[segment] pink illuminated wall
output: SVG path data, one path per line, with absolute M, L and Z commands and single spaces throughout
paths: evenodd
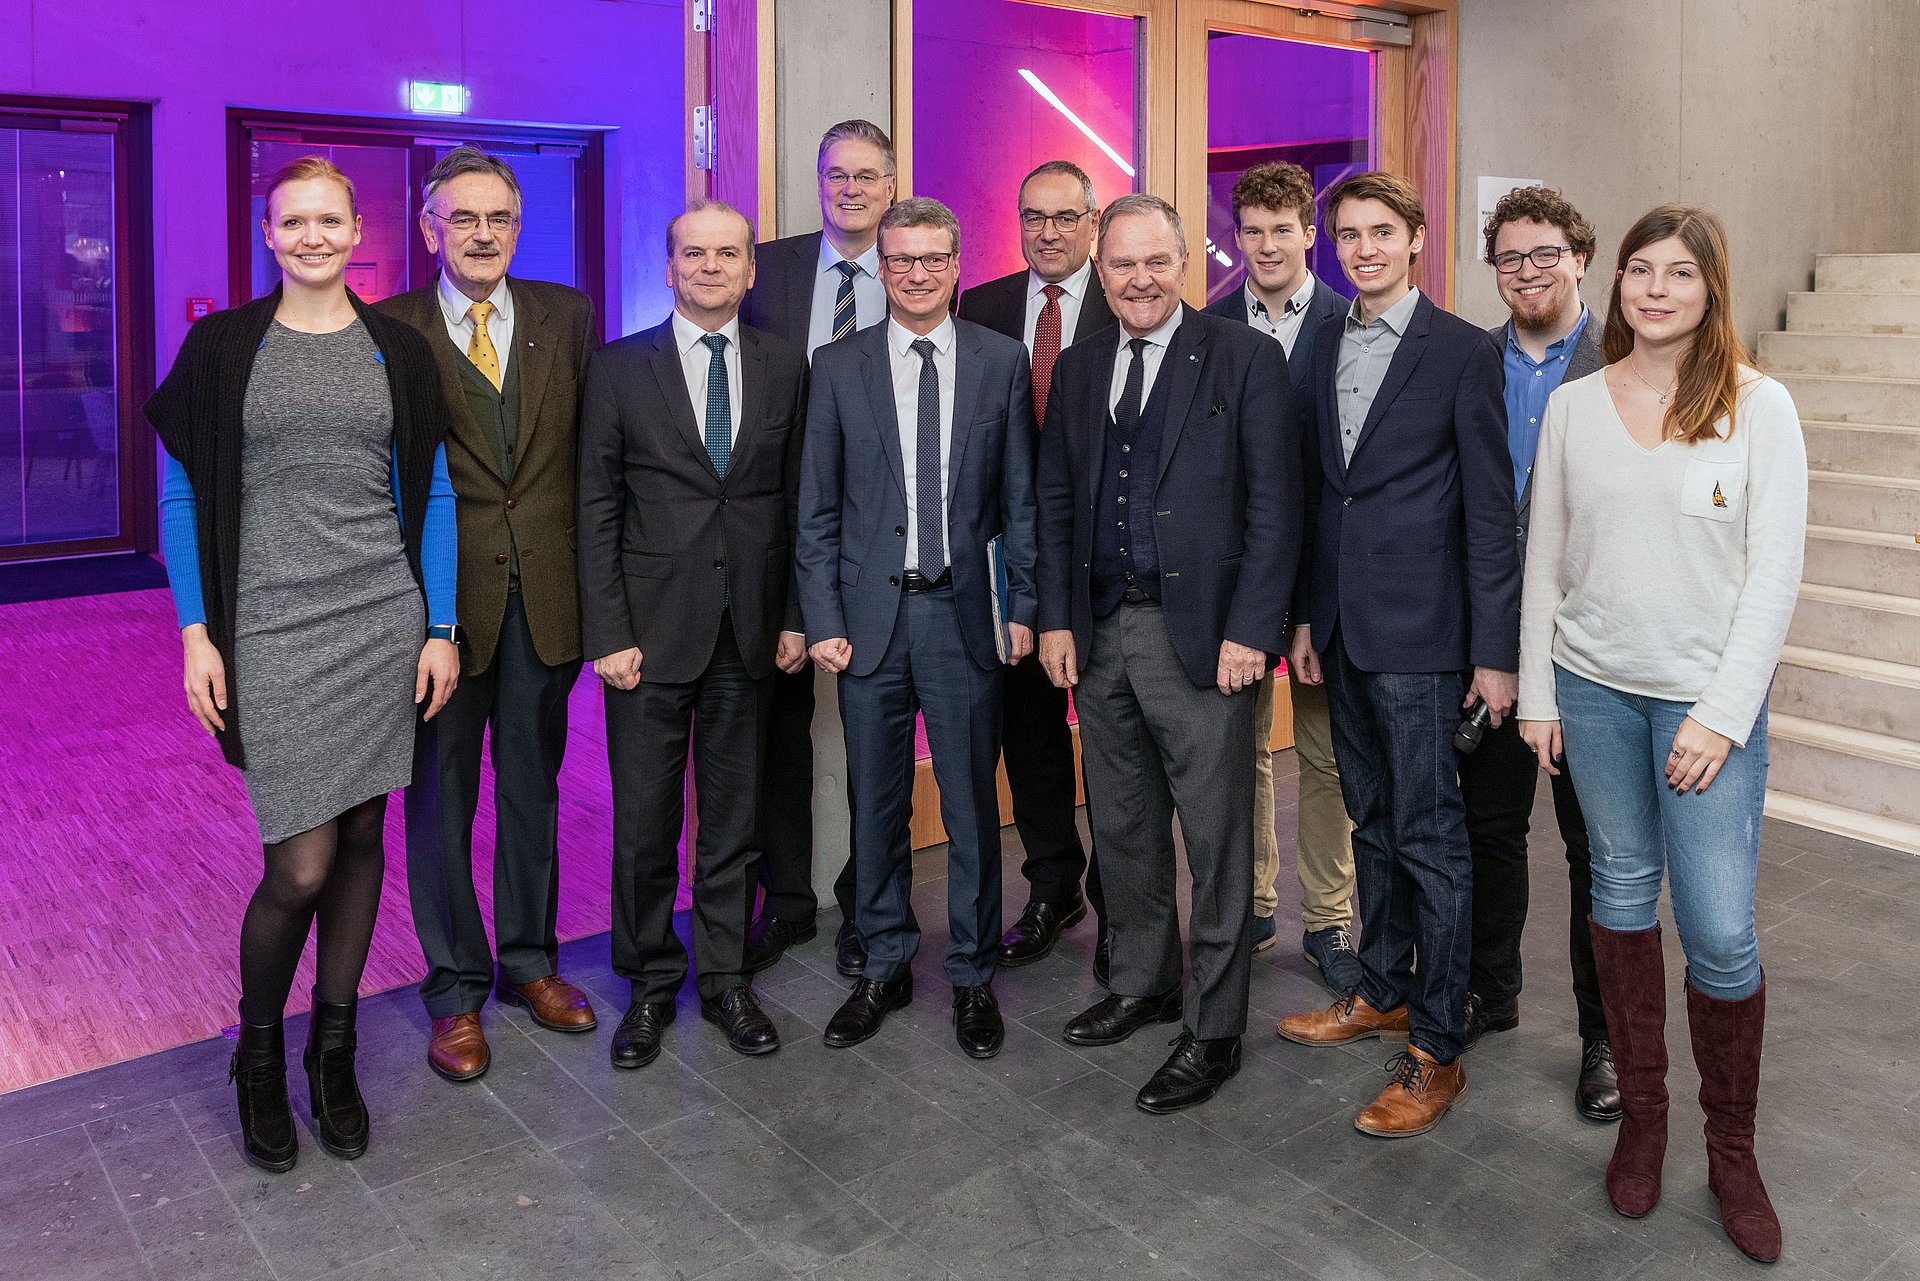
M 1018 182 L 1036 165 L 1050 159 L 1070 159 L 1089 172 L 1100 204 L 1136 188 L 1134 178 L 1019 74 L 1026 68 L 1129 165 L 1136 164 L 1136 25 L 1133 20 L 1059 10 L 1001 0 L 946 0 L 914 7 L 914 193 L 943 200 L 955 210 L 963 229 L 962 288 L 1022 268 L 1016 208 Z

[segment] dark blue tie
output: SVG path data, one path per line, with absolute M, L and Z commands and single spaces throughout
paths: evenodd
M 946 567 L 946 554 L 944 549 L 943 452 L 941 446 L 941 411 L 938 375 L 934 362 L 934 345 L 928 338 L 918 338 L 910 346 L 922 358 L 918 392 L 915 502 L 918 550 L 918 572 L 928 579 L 937 579 Z
M 835 265 L 842 275 L 842 279 L 837 288 L 832 321 L 831 340 L 836 341 L 853 333 L 857 324 L 857 304 L 854 291 L 854 278 L 860 269 L 857 263 L 849 260 L 842 260 Z
M 1129 441 L 1133 439 L 1142 408 L 1142 398 L 1144 386 L 1144 355 L 1149 341 L 1140 337 L 1129 340 L 1131 358 L 1127 369 L 1121 397 L 1114 410 L 1114 418 L 1123 440 Z
M 724 355 L 727 338 L 720 334 L 705 334 L 701 340 L 709 349 L 711 354 L 708 374 L 704 439 L 706 448 L 717 476 L 724 480 L 729 467 L 731 452 L 731 417 L 729 384 Z M 723 611 L 730 606 L 730 573 L 723 573 Z

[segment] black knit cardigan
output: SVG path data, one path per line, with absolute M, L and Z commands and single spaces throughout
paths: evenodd
M 241 510 L 241 461 L 245 397 L 254 362 L 282 298 L 278 286 L 268 296 L 205 317 L 191 327 L 169 374 L 143 408 L 166 450 L 182 463 L 195 495 L 201 578 L 209 635 L 226 668 L 227 702 L 219 741 L 226 760 L 238 768 L 246 765 L 241 733 L 245 702 L 245 675 L 236 668 L 234 647 Z M 382 355 L 392 403 L 405 547 L 416 583 L 421 583 L 421 540 L 436 451 L 447 433 L 449 417 L 432 351 L 418 329 L 373 310 L 349 291 L 351 304 Z

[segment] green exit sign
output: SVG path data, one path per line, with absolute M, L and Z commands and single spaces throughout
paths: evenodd
M 432 114 L 463 115 L 467 108 L 468 97 L 466 87 L 460 84 L 414 81 L 409 84 L 409 106 L 412 111 Z

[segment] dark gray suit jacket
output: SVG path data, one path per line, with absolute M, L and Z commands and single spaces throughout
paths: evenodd
M 1604 367 L 1605 363 L 1599 340 L 1600 333 L 1604 330 L 1604 318 L 1590 313 L 1580 338 L 1569 358 L 1562 385 L 1593 373 Z M 1531 470 L 1518 500 L 1516 530 L 1520 544 L 1521 560 L 1524 567 L 1532 491 Z M 1503 362 L 1511 321 L 1487 329 L 1502 354 Z
M 969 288 L 960 298 L 958 315 L 1020 341 L 1024 342 L 1029 270 L 1023 270 Z M 1063 349 L 1113 324 L 1114 320 L 1096 271 L 1092 274 L 1080 307 L 1073 334 L 1064 338 Z
M 818 349 L 812 369 L 796 557 L 808 642 L 844 636 L 853 644 L 850 675 L 871 675 L 885 655 L 900 607 L 907 552 L 907 493 L 888 347 L 889 324 L 883 322 Z M 947 542 L 961 636 L 971 658 L 985 671 L 999 666 L 985 556 L 989 540 L 1003 533 L 1010 621 L 1033 627 L 1037 610 L 1034 582 L 1035 537 L 1030 366 L 1024 345 L 969 321 L 956 319 L 956 369 L 949 465 Z
M 808 374 L 802 352 L 778 338 L 742 325 L 740 339 L 743 405 L 726 477 L 716 474 L 689 396 L 670 319 L 598 350 L 587 365 L 580 432 L 578 550 L 584 649 L 592 659 L 636 645 L 642 650 L 642 681 L 679 684 L 699 678 L 712 656 L 722 613 L 723 581 L 730 583 L 730 613 L 746 669 L 756 679 L 770 675 L 780 630 L 802 630 L 791 555 Z
M 773 335 L 806 352 L 810 328 L 813 293 L 817 280 L 822 232 L 815 231 L 760 243 L 755 250 L 755 284 L 742 303 L 741 323 Z

